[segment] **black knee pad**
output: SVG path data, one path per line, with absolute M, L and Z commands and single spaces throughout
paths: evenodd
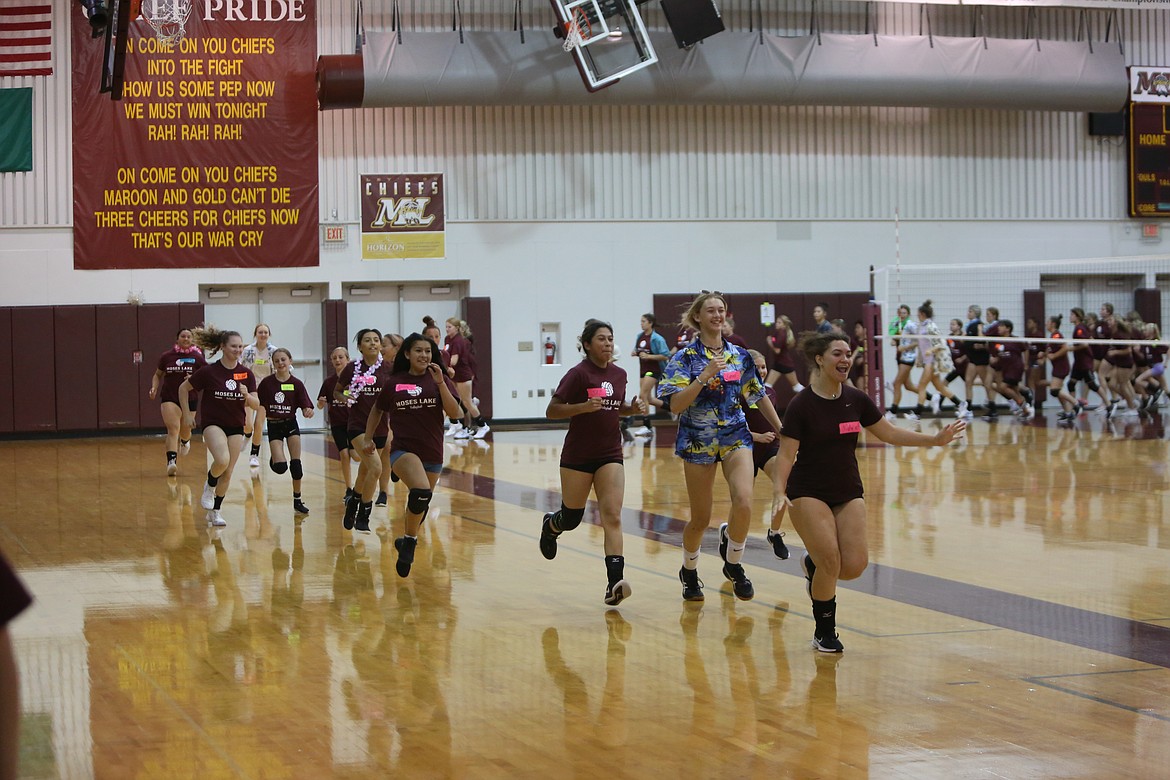
M 288 470 L 288 466 L 287 462 L 275 462 L 270 458 L 270 467 L 275 473 L 280 474 L 284 474 Z
M 1067 383 L 1067 390 L 1069 394 L 1075 394 L 1077 382 L 1078 381 L 1070 378 Z
M 557 523 L 562 531 L 569 531 L 574 529 L 581 524 L 585 511 L 585 507 L 574 509 L 567 508 L 562 505 Z
M 408 511 L 414 514 L 425 514 L 429 508 L 429 504 L 433 495 L 433 491 L 428 489 L 410 489 L 408 496 L 406 507 Z
M 294 480 L 300 480 L 303 476 L 302 462 L 298 459 L 294 459 L 289 462 L 289 469 L 291 476 Z

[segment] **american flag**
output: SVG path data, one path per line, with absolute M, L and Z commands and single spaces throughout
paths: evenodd
M 28 0 L 0 0 L 0 76 L 32 76 L 52 74 L 51 4 L 32 2 Z

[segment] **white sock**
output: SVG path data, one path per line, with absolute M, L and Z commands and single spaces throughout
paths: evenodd
M 697 570 L 697 565 L 700 553 L 699 550 L 690 551 L 685 549 L 685 546 L 683 550 L 684 554 L 683 567 L 689 570 Z
M 727 562 L 731 564 L 736 564 L 740 562 L 746 545 L 746 539 L 741 541 L 736 541 L 728 537 L 728 541 Z

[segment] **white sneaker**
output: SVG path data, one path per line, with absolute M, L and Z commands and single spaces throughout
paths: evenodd
M 480 400 L 477 396 L 473 396 L 472 401 L 473 405 L 477 407 L 478 408 L 480 404 Z
M 963 419 L 967 417 L 971 414 L 968 408 L 968 403 L 965 401 L 961 401 L 958 406 L 956 412 L 956 419 Z
M 258 456 L 252 455 L 249 459 L 249 466 L 252 468 L 260 468 L 260 461 Z
M 169 460 L 167 466 L 167 476 L 175 476 L 177 473 L 177 462 L 173 460 Z
M 464 429 L 463 423 L 456 423 L 449 426 L 445 432 L 444 436 L 453 436 L 458 438 L 458 433 Z
M 1020 411 L 1020 406 L 1016 401 L 1009 399 L 1009 407 L 1011 412 L 1014 413 Z
M 184 442 L 180 442 L 179 446 L 178 455 L 183 456 L 189 454 L 191 444 L 189 439 Z
M 205 483 L 204 489 L 200 501 L 201 507 L 208 511 L 214 509 L 215 489 L 211 485 Z
M 224 527 L 227 525 L 221 514 L 221 510 L 211 509 L 206 512 L 206 520 L 208 524 L 214 527 Z
M 486 422 L 485 424 L 476 429 L 473 435 L 473 439 L 484 439 L 490 431 L 490 427 Z
M 897 415 L 891 411 L 887 411 L 884 416 L 884 418 L 891 421 L 897 419 Z
M 1022 412 L 1021 416 L 1025 419 L 1034 419 L 1035 413 L 1033 407 L 1029 404 L 1025 404 L 1022 408 Z
M 644 425 L 639 427 L 631 429 L 630 433 L 635 436 L 648 436 L 652 435 L 652 429 L 649 427 Z
M 453 438 L 459 440 L 464 440 L 472 438 L 473 432 L 469 429 L 463 426 L 460 426 L 455 434 Z
M 931 409 L 933 414 L 937 415 L 939 413 L 942 399 L 941 395 L 935 395 L 931 397 L 930 402 Z
M 903 418 L 907 420 L 914 421 L 918 421 L 921 417 L 913 411 L 908 411 L 903 414 Z

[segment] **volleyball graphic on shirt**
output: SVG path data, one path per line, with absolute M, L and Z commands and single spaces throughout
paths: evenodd
M 233 391 L 237 389 L 237 384 L 236 380 L 232 379 L 228 379 L 225 383 L 225 388 L 230 391 Z
M 284 403 L 285 399 L 285 395 L 283 391 L 278 391 L 274 396 L 275 403 L 280 404 Z

